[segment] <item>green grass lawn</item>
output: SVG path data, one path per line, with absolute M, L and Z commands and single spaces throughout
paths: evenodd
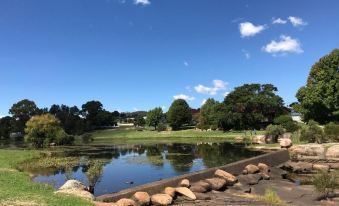
M 235 137 L 240 136 L 245 136 L 245 132 L 233 131 L 235 132 L 212 131 L 202 131 L 191 129 L 182 130 L 178 131 L 165 131 L 161 132 L 153 131 L 149 130 L 137 131 L 132 127 L 128 128 L 120 128 L 108 130 L 104 130 L 98 131 L 91 133 L 93 140 L 93 144 L 100 143 L 138 143 L 150 143 L 173 142 L 192 143 L 202 141 L 232 141 Z M 257 131 L 257 134 L 263 134 L 263 131 Z M 249 132 L 247 132 L 247 136 L 250 136 Z
M 25 205 L 36 206 L 44 205 L 53 206 L 85 206 L 94 205 L 91 202 L 74 197 L 70 196 L 55 195 L 52 186 L 45 184 L 35 183 L 31 181 L 29 174 L 21 172 L 16 169 L 17 165 L 21 162 L 39 156 L 39 152 L 35 150 L 12 150 L 0 149 L 0 205 L 6 205 L 21 206 Z

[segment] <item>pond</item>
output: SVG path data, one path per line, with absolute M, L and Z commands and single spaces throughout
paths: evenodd
M 63 168 L 37 168 L 29 171 L 34 174 L 33 181 L 52 184 L 56 188 L 60 187 L 68 179 L 75 179 L 79 180 L 92 188 L 95 196 L 119 191 L 131 187 L 171 177 L 226 164 L 261 154 L 260 152 L 248 150 L 241 145 L 237 145 L 226 142 L 220 143 L 204 143 L 188 144 L 178 143 L 142 145 L 144 144 L 132 145 L 98 146 L 82 146 L 63 148 L 62 153 L 59 149 L 52 153 L 52 157 L 67 158 L 59 160 L 72 162 L 67 169 Z M 50 161 L 47 157 L 46 161 Z

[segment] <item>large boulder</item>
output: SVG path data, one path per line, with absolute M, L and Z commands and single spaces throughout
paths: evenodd
M 91 201 L 95 200 L 95 199 L 94 195 L 89 192 L 85 190 L 71 189 L 65 189 L 61 190 L 58 190 L 54 193 L 57 194 L 69 195 L 79 197 L 87 200 L 91 200 Z
M 181 180 L 181 181 L 179 185 L 181 187 L 189 187 L 190 185 L 190 183 L 188 179 L 185 179 Z
M 233 175 L 223 170 L 219 169 L 218 168 L 215 172 L 215 176 L 225 179 L 227 183 L 227 185 L 230 185 L 228 186 L 235 184 L 237 182 L 237 178 Z
M 226 185 L 226 180 L 222 178 L 211 178 L 204 180 L 211 185 L 211 189 L 213 190 L 217 190 L 216 191 L 224 189 Z
M 156 194 L 151 196 L 151 201 L 153 205 L 170 205 L 172 203 L 173 199 L 172 197 L 167 194 Z
M 194 192 L 201 193 L 205 193 L 211 190 L 211 185 L 208 183 L 204 181 L 199 181 L 194 183 L 193 183 L 190 188 L 191 191 Z
M 131 199 L 123 198 L 119 200 L 116 202 L 116 205 L 118 206 L 137 206 L 137 204 Z
M 327 159 L 339 159 L 339 145 L 334 145 L 332 146 L 327 149 L 326 156 Z
M 292 140 L 290 139 L 284 138 L 280 140 L 280 147 L 283 148 L 290 148 L 292 145 Z
M 135 201 L 138 206 L 146 206 L 150 204 L 150 197 L 148 193 L 146 192 L 136 192 L 133 196 L 133 200 Z
M 264 135 L 257 135 L 252 138 L 252 143 L 255 144 L 265 144 L 266 142 L 266 136 Z
M 174 189 L 176 188 L 170 187 L 166 187 L 164 191 L 165 194 L 167 194 L 173 198 L 175 197 L 176 190 Z
M 175 189 L 178 194 L 179 192 L 179 194 L 187 197 L 192 200 L 196 200 L 197 199 L 195 195 L 191 190 L 186 187 L 178 187 Z
M 248 173 L 246 174 L 251 174 L 258 173 L 260 171 L 258 166 L 251 164 L 250 164 L 246 166 L 244 170 Z
M 259 162 L 258 167 L 261 173 L 268 174 L 270 170 L 268 165 L 267 165 L 264 163 L 260 163 Z
M 291 171 L 295 173 L 310 173 L 312 170 L 313 169 L 313 165 L 311 163 L 305 162 L 295 162 L 289 161 L 285 163 L 284 163 L 282 167 L 284 169 L 290 170 Z
M 291 146 L 293 147 L 289 148 L 289 151 L 292 157 L 298 159 L 308 158 L 315 159 L 325 159 L 325 147 L 324 149 L 323 145 L 317 144 L 307 144 L 305 145 L 301 145 Z
M 77 180 L 71 179 L 73 180 L 69 180 L 64 183 L 64 185 L 63 185 L 58 189 L 61 190 L 69 190 L 67 189 L 76 190 L 87 190 L 88 188 L 81 182 Z
M 328 164 L 315 163 L 317 164 L 313 164 L 313 170 L 324 171 L 329 171 L 330 169 L 330 165 Z
M 248 174 L 246 175 L 239 175 L 238 177 L 238 181 L 243 185 L 253 185 L 258 184 L 258 183 L 262 178 L 263 177 L 259 174 Z
M 234 138 L 234 141 L 237 143 L 243 143 L 244 139 L 244 137 L 238 136 Z

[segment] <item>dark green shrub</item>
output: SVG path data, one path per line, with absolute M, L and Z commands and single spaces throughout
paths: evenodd
M 326 124 L 324 128 L 325 136 L 332 141 L 337 142 L 339 142 L 339 124 L 337 124 L 333 122 Z
M 287 115 L 281 115 L 277 117 L 276 117 L 273 122 L 278 125 L 282 125 L 283 128 L 286 129 L 287 132 L 294 132 L 299 129 L 299 128 L 296 122 L 294 122 L 291 116 Z
M 160 123 L 159 125 L 158 123 L 157 131 L 159 132 L 168 130 L 167 129 L 167 128 L 166 124 Z
M 285 130 L 281 125 L 273 125 L 271 124 L 266 127 L 266 136 L 269 138 L 266 138 L 266 141 L 273 143 L 276 143 L 278 139 L 279 135 L 280 135 L 284 134 Z M 269 139 L 271 140 L 268 140 Z
M 325 141 L 325 136 L 323 130 L 319 125 L 318 123 L 312 120 L 311 119 L 308 123 L 308 125 L 301 130 L 301 132 L 300 137 L 302 141 L 307 141 L 311 143 L 313 143 L 318 142 L 316 143 L 321 143 Z
M 329 173 L 330 172 L 324 171 L 319 171 L 313 178 L 313 184 L 318 192 L 322 195 L 322 198 L 326 198 L 333 194 L 334 190 L 339 187 L 337 178 L 338 180 L 339 178 L 338 171 Z

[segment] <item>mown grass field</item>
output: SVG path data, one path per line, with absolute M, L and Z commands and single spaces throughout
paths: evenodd
M 45 184 L 35 183 L 31 181 L 29 174 L 22 172 L 18 171 L 16 168 L 19 163 L 32 158 L 39 156 L 39 151 L 35 150 L 12 150 L 0 149 L 0 205 L 23 206 L 23 205 L 36 206 L 44 205 L 53 206 L 89 206 L 94 204 L 91 202 L 74 197 L 70 196 L 55 195 L 52 186 Z
M 193 143 L 201 141 L 209 141 L 213 142 L 224 141 L 233 141 L 235 137 L 240 136 L 245 136 L 245 133 L 240 131 L 229 132 L 217 131 L 202 131 L 193 129 L 189 129 L 177 131 L 165 131 L 161 132 L 149 130 L 137 131 L 132 127 L 125 127 L 114 129 L 97 131 L 90 134 L 94 144 L 99 143 L 148 143 L 176 142 L 185 143 Z M 257 131 L 256 134 L 263 134 L 265 131 Z M 250 136 L 250 132 L 246 132 L 246 136 Z

